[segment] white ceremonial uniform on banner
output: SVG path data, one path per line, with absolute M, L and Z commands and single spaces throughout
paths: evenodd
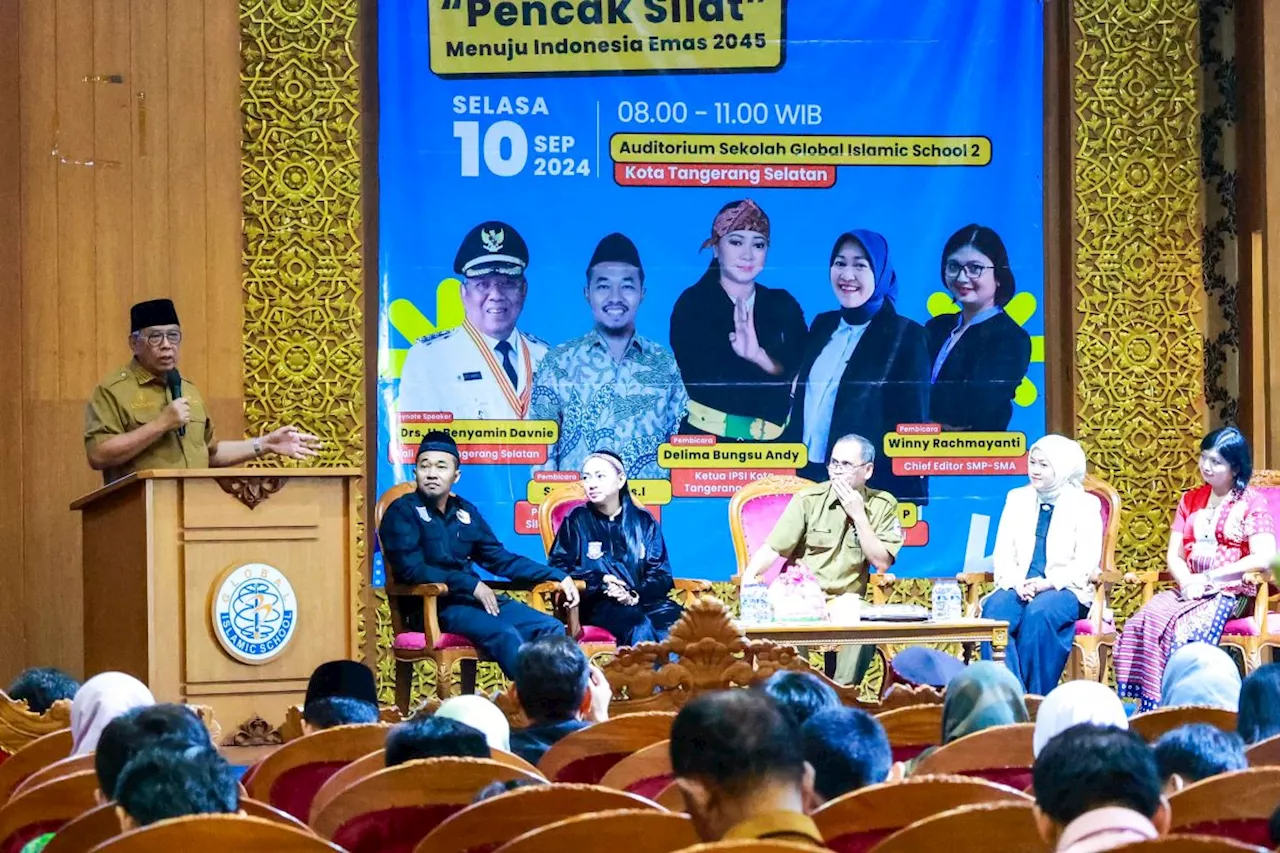
M 465 325 L 421 338 L 410 349 L 402 368 L 397 412 L 450 412 L 455 419 L 520 420 L 527 416 L 533 374 L 549 348 L 543 342 L 516 329 L 508 339 L 513 349 L 511 359 L 516 370 L 517 382 L 514 389 L 503 367 L 502 355 L 496 350 L 500 342 Z

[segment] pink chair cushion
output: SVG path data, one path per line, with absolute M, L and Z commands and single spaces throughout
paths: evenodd
M 1233 840 L 1270 849 L 1272 845 L 1269 834 L 1267 818 L 1242 818 L 1206 822 L 1180 827 L 1176 830 L 1176 835 L 1205 835 Z
M 1090 619 L 1086 618 L 1077 621 L 1075 631 L 1076 635 L 1092 636 L 1094 632 L 1092 623 Z M 1113 634 L 1117 631 L 1114 622 L 1104 620 L 1101 625 L 1101 634 Z
M 350 853 L 411 853 L 427 834 L 451 815 L 461 810 L 462 804 L 437 804 L 433 805 L 393 807 L 359 815 L 347 821 L 335 832 L 332 841 Z
M 583 757 L 573 761 L 561 768 L 552 781 L 560 783 L 598 784 L 611 768 L 632 753 L 606 753 Z
M 661 774 L 656 776 L 648 777 L 637 780 L 626 787 L 626 791 L 651 800 L 656 800 L 657 796 L 669 786 L 675 777 L 671 774 Z
M 753 553 L 762 546 L 793 496 L 789 494 L 768 494 L 749 499 L 741 509 L 741 520 L 749 554 Z M 771 583 L 781 571 L 786 561 L 781 558 L 763 574 L 761 579 L 766 583 Z
M 19 853 L 27 843 L 43 835 L 50 833 L 55 833 L 63 827 L 68 821 L 64 820 L 47 820 L 36 822 L 20 827 L 4 840 L 0 848 L 5 853 Z
M 1254 487 L 1264 496 L 1273 519 L 1273 521 L 1280 522 L 1280 488 L 1269 486 Z
M 868 853 L 872 850 L 882 841 L 903 827 L 896 827 L 845 834 L 834 838 L 826 839 L 828 849 L 841 853 Z
M 578 643 L 612 643 L 616 644 L 616 637 L 606 630 L 597 626 L 587 625 L 582 628 L 581 635 L 578 639 Z
M 276 779 L 268 793 L 268 804 L 306 823 L 309 817 L 312 803 L 317 792 L 330 778 L 349 763 L 345 761 L 310 762 L 286 770 Z
M 1259 632 L 1254 622 L 1252 615 L 1230 620 L 1224 626 L 1223 635 L 1248 636 L 1258 636 Z M 1274 613 L 1268 613 L 1266 629 L 1269 635 L 1280 634 L 1280 614 Z
M 1095 496 L 1098 500 L 1101 506 L 1101 516 L 1104 533 L 1110 519 L 1111 509 L 1111 505 L 1106 494 L 1100 491 L 1090 491 L 1089 493 Z
M 426 635 L 422 632 L 404 632 L 395 636 L 393 644 L 393 648 L 409 651 L 419 651 L 427 649 Z M 434 647 L 437 650 L 468 648 L 474 648 L 474 644 L 464 636 L 458 634 L 443 632 Z
M 984 779 L 988 781 L 1014 788 L 1015 790 L 1024 791 L 1028 790 L 1032 784 L 1032 770 L 1029 766 L 1025 768 L 1010 767 L 1006 768 L 995 768 L 965 771 L 962 775 Z
M 893 761 L 898 762 L 904 762 L 909 761 L 917 757 L 926 750 L 938 744 L 912 744 L 908 745 L 891 746 L 891 756 Z
M 563 522 L 573 510 L 586 504 L 586 500 L 583 498 L 574 500 L 561 502 L 552 509 L 550 518 L 552 533 L 558 532 L 560 526 Z

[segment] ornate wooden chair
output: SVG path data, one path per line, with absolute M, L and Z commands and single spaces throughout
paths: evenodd
M 1137 733 L 1150 743 L 1154 743 L 1160 736 L 1174 729 L 1193 723 L 1204 723 L 1215 726 L 1225 732 L 1235 732 L 1237 725 L 1237 713 L 1223 709 L 1204 706 L 1178 706 L 1158 709 L 1135 715 L 1129 719 L 1129 728 Z
M 893 834 L 873 848 L 874 853 L 914 853 L 943 850 L 949 853 L 988 853 L 992 851 L 1036 851 L 1048 849 L 1038 832 L 1033 813 L 1033 804 L 1029 799 L 1025 801 L 1009 801 L 968 805 L 944 811 L 910 825 Z
M 81 814 L 63 826 L 44 849 L 55 853 L 83 853 L 121 834 L 120 826 L 115 803 L 111 802 L 91 809 Z M 291 826 L 309 834 L 313 834 L 309 827 L 292 816 L 261 802 L 242 796 L 239 802 L 240 808 L 246 815 L 261 818 Z
M 553 782 L 599 783 L 607 771 L 627 756 L 655 743 L 668 739 L 675 714 L 667 712 L 643 712 L 616 717 L 569 734 L 550 748 L 538 764 L 538 770 Z
M 11 799 L 0 810 L 0 851 L 19 851 L 24 844 L 45 833 L 55 832 L 72 819 L 96 805 L 97 778 L 93 771 L 82 771 L 75 774 L 50 781 Z
M 1170 833 L 1213 836 L 1263 846 L 1270 846 L 1268 822 L 1280 799 L 1280 767 L 1261 767 L 1218 775 L 1189 785 L 1169 798 L 1172 815 Z
M 1098 499 L 1103 523 L 1102 555 L 1099 573 L 1095 577 L 1096 588 L 1093 602 L 1086 617 L 1077 621 L 1073 645 L 1066 672 L 1068 680 L 1086 679 L 1100 682 L 1105 679 L 1107 656 L 1117 641 L 1116 625 L 1107 605 L 1107 597 L 1110 587 L 1122 579 L 1122 575 L 1116 570 L 1115 555 L 1119 532 L 1121 502 L 1117 490 L 1105 480 L 1089 473 L 1084 480 L 1084 489 Z M 958 574 L 959 581 L 965 585 L 965 615 L 970 618 L 978 615 L 984 585 L 993 583 L 994 577 L 989 571 Z
M 338 847 L 301 828 L 256 816 L 208 814 L 183 817 L 163 821 L 118 835 L 93 848 L 93 853 L 166 853 L 177 849 L 187 853 L 227 853 L 231 851 L 268 850 L 274 853 L 344 853 Z
M 1025 790 L 1031 785 L 1031 769 L 1034 762 L 1033 747 L 1034 724 L 1027 723 L 993 727 L 965 736 L 942 746 L 922 759 L 915 769 L 915 775 L 956 774 L 981 778 L 1011 787 L 1016 790 Z
M 379 749 L 344 766 L 331 776 L 316 793 L 311 804 L 310 817 L 313 821 L 320 810 L 354 782 L 385 768 L 385 749 Z M 542 776 L 534 766 L 518 756 L 508 752 L 491 748 L 491 759 L 498 762 L 537 776 Z
M 1172 835 L 1164 837 L 1112 848 L 1112 853 L 1239 853 L 1239 851 L 1249 851 L 1253 853 L 1270 853 L 1266 847 L 1255 846 L 1225 839 L 1194 835 Z
M 585 491 L 580 482 L 560 483 L 551 488 L 539 506 L 539 530 L 545 553 L 549 554 L 556 534 L 562 522 L 576 508 L 586 503 Z M 581 625 L 577 608 L 566 612 L 570 633 L 578 639 L 588 657 L 592 658 L 599 654 L 616 652 L 616 638 L 609 632 L 596 626 Z M 673 578 L 675 588 L 680 594 L 681 604 L 686 607 L 697 599 L 698 595 L 711 591 L 710 583 L 704 580 Z M 643 503 L 632 497 L 637 506 L 643 508 Z
M 0 764 L 0 804 L 8 800 L 21 782 L 33 774 L 56 762 L 68 757 L 72 748 L 72 735 L 70 729 L 64 728 L 36 738 Z
M 310 816 L 312 800 L 325 782 L 342 768 L 359 758 L 383 747 L 388 727 L 381 724 L 367 724 L 335 727 L 288 742 L 267 756 L 255 769 L 245 784 L 250 797 L 267 803 L 304 822 Z
M 875 716 L 886 731 L 891 747 L 894 761 L 906 761 L 916 757 L 927 748 L 941 744 L 943 705 L 917 705 L 886 711 Z
M 621 809 L 637 810 L 657 807 L 635 795 L 591 785 L 561 784 L 525 787 L 472 805 L 446 819 L 428 834 L 417 846 L 415 853 L 487 853 L 528 832 L 577 815 Z
M 1020 791 L 980 779 L 961 776 L 920 776 L 900 782 L 875 785 L 851 792 L 828 802 L 815 811 L 812 816 L 829 848 L 840 853 L 864 853 L 898 830 L 949 809 L 972 804 L 1008 801 L 1031 802 L 1031 798 Z
M 26 790 L 49 781 L 69 775 L 76 772 L 95 769 L 95 756 L 93 752 L 83 755 L 63 758 L 38 770 L 19 783 L 13 792 L 12 796 L 17 797 Z
M 663 740 L 641 749 L 624 758 L 607 771 L 600 781 L 600 785 L 652 799 L 673 782 L 673 775 L 669 750 L 670 740 Z
M 1273 591 L 1274 582 L 1267 572 L 1251 572 L 1243 576 L 1245 580 L 1257 585 L 1258 591 L 1251 614 L 1226 622 L 1219 644 L 1224 647 L 1238 649 L 1242 655 L 1246 675 L 1251 674 L 1271 656 L 1271 650 L 1280 645 L 1280 614 L 1271 609 L 1277 602 L 1277 597 Z M 1275 521 L 1280 525 L 1280 471 L 1260 470 L 1254 472 L 1249 484 L 1263 493 Z M 1173 580 L 1167 571 L 1150 570 L 1126 573 L 1123 580 L 1142 584 L 1141 602 L 1144 606 L 1154 596 L 1157 583 Z
M 0 690 L 0 764 L 36 739 L 59 730 L 70 728 L 71 700 L 58 700 L 43 714 L 38 714 L 30 710 L 26 702 L 14 700 Z
M 691 820 L 687 815 L 655 810 L 624 809 L 599 812 L 567 818 L 525 833 L 498 848 L 499 853 L 545 853 L 552 850 L 573 851 L 602 850 L 614 853 L 667 853 L 694 845 L 699 841 Z
M 803 850 L 812 853 L 814 848 L 810 845 L 774 839 L 744 839 L 703 843 L 684 848 L 676 853 L 742 853 L 798 853 Z
M 1251 767 L 1280 766 L 1280 734 L 1248 746 L 1245 752 Z
M 315 831 L 351 853 L 382 853 L 386 851 L 410 851 L 443 820 L 471 804 L 477 792 L 491 782 L 518 779 L 541 780 L 538 776 L 488 759 L 470 758 L 432 758 L 381 770 L 352 784 L 322 808 L 311 823 Z

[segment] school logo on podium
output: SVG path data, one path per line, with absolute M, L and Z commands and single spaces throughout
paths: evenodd
M 269 662 L 282 652 L 296 633 L 296 600 L 293 588 L 281 570 L 263 563 L 251 563 L 229 567 L 213 585 L 211 612 L 212 629 L 219 642 L 229 655 L 242 663 L 257 665 Z

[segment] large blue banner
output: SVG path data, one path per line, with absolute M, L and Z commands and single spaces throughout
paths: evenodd
M 622 456 L 634 492 L 659 517 L 677 575 L 723 580 L 737 568 L 726 515 L 731 494 L 754 479 L 778 473 L 825 479 L 833 440 L 849 432 L 864 435 L 877 450 L 871 485 L 897 495 L 907 542 L 893 571 L 903 576 L 942 576 L 987 561 L 1005 492 L 1024 481 L 1027 445 L 1043 433 L 1043 10 L 1041 0 L 381 0 L 378 7 L 380 237 L 378 492 L 411 478 L 415 446 L 426 429 L 449 430 L 464 450 L 459 492 L 473 501 L 512 550 L 541 558 L 536 507 L 553 483 L 573 478 L 587 452 L 606 447 Z

